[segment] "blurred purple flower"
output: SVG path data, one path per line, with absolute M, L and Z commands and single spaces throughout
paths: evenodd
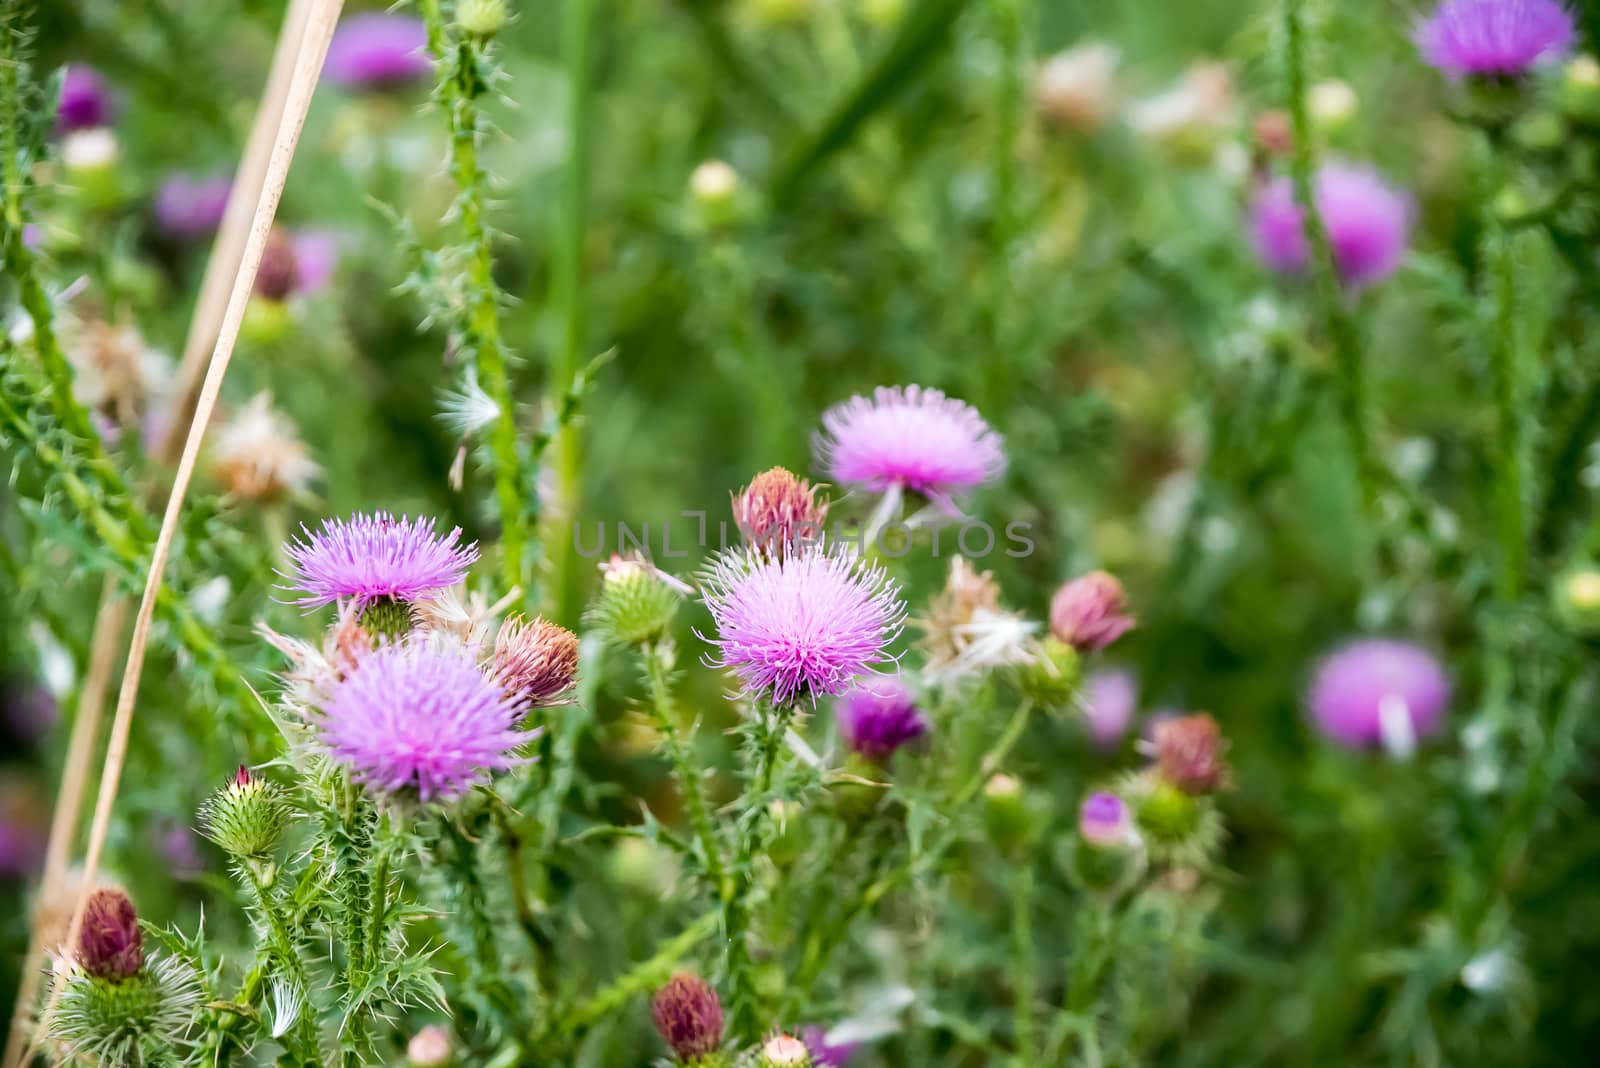
M 849 691 L 839 702 L 837 710 L 838 728 L 848 747 L 854 752 L 875 763 L 886 763 L 897 750 L 924 737 L 930 729 L 929 718 L 915 705 L 914 693 L 899 680 L 884 678 L 870 681 Z
M 155 842 L 157 851 L 172 873 L 179 878 L 189 877 L 204 870 L 205 864 L 199 848 L 199 839 L 193 829 L 182 823 L 174 822 L 155 830 Z
M 77 130 L 108 125 L 114 116 L 114 100 L 102 76 L 92 68 L 79 65 L 68 65 L 64 71 L 57 108 L 56 128 L 59 133 L 69 133 Z
M 830 1044 L 827 1040 L 827 1031 L 822 1026 L 811 1025 L 802 1029 L 802 1038 L 811 1054 L 815 1068 L 843 1068 L 860 1048 L 860 1044 L 847 1042 L 835 1044 Z
M 35 684 L 8 684 L 0 695 L 0 704 L 4 710 L 4 721 L 11 731 L 24 741 L 33 741 L 49 731 L 59 720 L 59 708 L 56 699 L 45 687 Z
M 292 242 L 297 269 L 296 287 L 298 292 L 309 295 L 321 291 L 331 280 L 339 262 L 341 236 L 333 230 L 312 229 L 294 232 Z
M 1128 843 L 1133 834 L 1133 822 L 1126 802 L 1116 794 L 1107 792 L 1095 792 L 1086 797 L 1080 808 L 1078 826 L 1081 837 L 1090 845 L 1100 848 L 1119 846 Z
M 1089 733 L 1095 745 L 1102 750 L 1111 750 L 1118 746 L 1131 727 L 1138 700 L 1138 680 L 1130 670 L 1103 670 L 1090 673 L 1085 680 L 1082 693 L 1083 709 Z
M 801 552 L 770 559 L 748 549 L 720 556 L 703 582 L 704 599 L 715 623 L 717 656 L 708 663 L 734 672 L 748 693 L 778 703 L 842 694 L 854 680 L 889 659 L 885 648 L 899 632 L 906 611 L 897 586 L 881 568 L 865 564 L 855 554 L 827 549 L 815 542 Z
M 418 18 L 378 13 L 356 14 L 343 20 L 335 32 L 325 60 L 324 75 L 332 83 L 351 88 L 391 88 L 430 76 L 433 64 L 426 51 L 427 39 L 424 23 Z
M 1405 754 L 1415 739 L 1435 732 L 1441 725 L 1451 692 L 1450 680 L 1435 656 L 1420 646 L 1396 640 L 1370 639 L 1352 642 L 1333 652 L 1318 667 L 1309 695 L 1310 708 L 1318 728 L 1332 740 L 1351 747 L 1365 747 L 1382 743 Z
M 1510 76 L 1522 74 L 1541 61 L 1562 58 L 1571 50 L 1576 34 L 1573 17 L 1559 0 L 1444 0 L 1418 27 L 1414 38 L 1425 62 L 1454 78 L 1471 75 Z
M 1002 440 L 972 406 L 936 390 L 913 385 L 905 387 L 879 387 L 871 397 L 856 396 L 826 411 L 822 418 L 822 429 L 813 440 L 818 463 L 839 483 L 878 492 L 910 490 L 954 511 L 953 497 L 999 478 L 1006 465 Z
M 1388 277 L 1399 267 L 1405 253 L 1412 213 L 1409 197 L 1387 184 L 1374 169 L 1330 162 L 1320 169 L 1314 182 L 1314 200 L 1325 227 L 1339 274 L 1347 287 L 1355 290 Z M 1310 260 L 1310 248 L 1291 180 L 1285 177 L 1270 181 L 1257 192 L 1252 209 L 1252 239 L 1258 255 L 1271 269 L 1284 273 L 1302 272 Z
M 382 512 L 354 515 L 348 521 L 327 519 L 315 533 L 302 526 L 303 538 L 284 547 L 293 572 L 282 576 L 294 583 L 290 588 L 306 594 L 294 603 L 313 609 L 348 597 L 361 607 L 380 597 L 409 602 L 458 583 L 479 556 L 475 545 L 459 546 L 461 531 L 457 528 L 442 536 L 436 533 L 433 519 L 398 517 Z
M 491 774 L 523 763 L 515 752 L 537 735 L 516 728 L 522 709 L 486 674 L 467 648 L 414 643 L 382 646 L 361 661 L 350 675 L 333 687 L 322 703 L 318 734 L 334 760 L 348 768 L 357 782 L 386 793 L 414 792 L 423 801 L 454 798 Z
M 180 240 L 193 240 L 211 233 L 219 226 L 227 207 L 232 179 L 223 175 L 200 176 L 179 172 L 171 175 L 163 182 L 156 195 L 153 208 L 156 222 L 168 236 Z

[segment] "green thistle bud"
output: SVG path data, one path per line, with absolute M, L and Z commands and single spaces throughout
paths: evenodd
M 231 856 L 243 858 L 260 858 L 271 852 L 279 842 L 289 818 L 289 807 L 281 792 L 273 783 L 254 775 L 241 766 L 236 776 L 207 802 L 200 814 L 203 833 Z
M 589 625 L 608 641 L 623 644 L 643 645 L 659 640 L 671 629 L 681 597 L 655 569 L 641 560 L 614 557 L 605 567 L 601 591 L 589 610 L 587 618 Z
M 1040 653 L 1021 668 L 1019 682 L 1026 694 L 1041 705 L 1047 707 L 1060 707 L 1070 701 L 1076 691 L 1081 673 L 1080 656 L 1072 647 L 1054 636 L 1044 638 Z
M 1181 843 L 1196 833 L 1200 826 L 1201 818 L 1200 807 L 1196 797 L 1185 792 L 1165 779 L 1156 778 L 1148 790 L 1137 800 L 1136 816 L 1139 827 L 1154 841 L 1166 844 Z
M 859 755 L 852 753 L 847 757 L 839 775 L 829 780 L 829 793 L 836 811 L 842 819 L 851 823 L 865 818 L 875 811 L 881 802 L 886 791 L 881 779 L 883 769 Z
M 1212 797 L 1186 793 L 1180 786 L 1153 770 L 1130 777 L 1118 791 L 1132 806 L 1141 841 L 1153 858 L 1194 866 L 1204 865 L 1213 857 L 1223 838 L 1222 822 Z
M 75 968 L 66 978 L 51 1030 L 53 1036 L 66 1044 L 75 1052 L 103 1065 L 146 1064 L 177 1064 L 176 1048 L 199 1011 L 199 985 L 190 971 L 175 961 L 163 959 L 128 977 L 119 979 L 102 978 Z
M 989 778 L 983 789 L 984 817 L 990 839 L 1000 849 L 1008 853 L 1020 852 L 1036 839 L 1043 821 L 1033 798 L 1018 778 L 1002 773 L 997 773 Z
M 360 612 L 359 624 L 374 637 L 397 641 L 410 633 L 415 625 L 415 617 L 412 608 L 408 603 L 387 597 L 380 597 L 369 600 Z
M 505 25 L 509 14 L 504 0 L 460 0 L 456 13 L 456 25 L 465 34 L 484 39 L 493 38 Z

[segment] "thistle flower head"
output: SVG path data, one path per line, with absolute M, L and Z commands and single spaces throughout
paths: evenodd
M 218 478 L 231 494 L 246 500 L 269 501 L 284 495 L 302 493 L 322 470 L 311 458 L 293 423 L 273 406 L 271 394 L 262 392 L 218 428 L 211 450 L 213 464 Z
M 1115 748 L 1126 735 L 1131 725 L 1138 700 L 1138 681 L 1131 672 L 1124 670 L 1094 671 L 1084 681 L 1082 706 L 1090 735 L 1096 746 L 1103 750 Z
M 184 1037 L 200 1016 L 201 984 L 193 971 L 175 959 L 160 958 L 126 978 L 106 979 L 79 971 L 66 975 L 50 1034 L 65 1045 L 70 1059 L 82 1057 L 100 1065 L 155 1064 L 179 1063 Z
M 357 89 L 381 89 L 398 87 L 431 76 L 432 66 L 427 50 L 426 27 L 420 19 L 407 16 L 378 13 L 363 13 L 350 16 L 341 21 L 328 48 L 323 73 L 334 84 Z
M 252 773 L 242 765 L 233 778 L 206 803 L 199 816 L 204 834 L 231 856 L 251 858 L 267 855 L 280 840 L 290 815 L 288 803 L 275 784 Z
M 673 976 L 653 997 L 651 1007 L 653 1021 L 658 1032 L 679 1060 L 686 1061 L 715 1054 L 722 1044 L 724 1016 L 716 991 L 705 981 L 690 973 L 680 973 Z
M 1228 770 L 1224 759 L 1225 745 L 1218 723 L 1208 714 L 1200 713 L 1166 719 L 1156 724 L 1153 731 L 1153 742 L 1157 769 L 1162 779 L 1189 795 L 1196 796 L 1213 793 L 1225 786 Z
M 443 1068 L 450 1064 L 454 1055 L 449 1033 L 439 1025 L 428 1025 L 416 1032 L 409 1040 L 407 1046 L 407 1060 L 411 1068 Z
M 733 498 L 732 510 L 735 522 L 747 544 L 767 554 L 782 553 L 793 547 L 818 540 L 821 536 L 829 506 L 827 500 L 818 500 L 818 488 L 781 467 L 775 467 L 758 475 Z
M 1561 0 L 1443 0 L 1418 27 L 1414 39 L 1426 63 L 1454 78 L 1473 75 L 1492 76 L 1513 76 L 1522 74 L 1541 61 L 1563 58 L 1570 50 L 1577 34 L 1573 17 Z
M 280 227 L 273 227 L 265 244 L 254 284 L 254 293 L 268 300 L 280 302 L 285 300 L 296 290 L 299 274 L 296 246 L 292 237 Z
M 778 1033 L 770 1036 L 762 1043 L 758 1064 L 763 1068 L 810 1068 L 813 1062 L 807 1045 L 799 1038 L 783 1033 Z
M 878 678 L 853 688 L 839 702 L 837 712 L 839 731 L 850 750 L 875 763 L 884 764 L 902 747 L 925 737 L 931 727 L 926 715 L 916 707 L 914 693 L 900 681 L 888 678 Z
M 1102 791 L 1090 794 L 1081 805 L 1079 813 L 1078 830 L 1084 841 L 1097 848 L 1113 848 L 1128 844 L 1134 832 L 1130 809 L 1126 802 L 1116 794 Z
M 721 555 L 703 582 L 704 598 L 715 624 L 716 638 L 709 639 L 718 651 L 710 664 L 733 671 L 748 693 L 779 703 L 842 694 L 857 677 L 887 660 L 886 647 L 898 634 L 906 611 L 897 587 L 881 568 L 868 565 L 853 554 L 830 550 L 820 543 L 783 558 L 767 558 L 747 550 Z
M 574 633 L 541 617 L 529 622 L 513 617 L 501 626 L 497 635 L 493 659 L 493 674 L 508 692 L 530 707 L 546 706 L 560 702 L 575 685 L 579 663 L 579 641 Z
M 1125 595 L 1120 581 L 1108 573 L 1096 571 L 1072 580 L 1062 585 L 1053 596 L 1050 607 L 1051 633 L 1059 640 L 1080 652 L 1098 651 L 1113 643 L 1135 625 L 1135 620 L 1127 611 Z
M 66 67 L 63 74 L 57 107 L 56 124 L 58 132 L 67 133 L 83 129 L 106 126 L 111 122 L 114 112 L 114 101 L 109 89 L 100 73 L 89 67 L 74 64 Z
M 304 540 L 290 543 L 285 550 L 294 571 L 286 576 L 304 596 L 294 603 L 307 607 L 317 607 L 348 598 L 361 607 L 380 597 L 409 603 L 458 582 L 478 556 L 476 545 L 459 546 L 461 531 L 457 528 L 442 536 L 436 533 L 433 519 L 398 517 L 382 512 L 353 515 L 350 520 L 326 520 L 315 534 L 303 527 Z
M 841 1042 L 829 1043 L 827 1030 L 821 1026 L 811 1025 L 802 1029 L 802 1035 L 816 1068 L 842 1068 L 860 1048 L 860 1043 Z
M 1000 607 L 1000 589 L 991 572 L 978 572 L 964 557 L 954 556 L 944 589 L 930 600 L 924 614 L 910 623 L 924 634 L 918 643 L 925 655 L 924 677 L 941 685 L 952 685 L 964 678 L 995 668 L 1029 663 L 1036 654 L 1034 634 L 1038 625 Z
M 348 768 L 357 781 L 386 794 L 413 794 L 422 801 L 453 798 L 490 775 L 522 763 L 515 753 L 533 736 L 517 729 L 521 708 L 499 683 L 484 674 L 467 648 L 446 642 L 411 642 L 382 646 L 359 662 L 354 671 L 331 689 L 322 702 L 318 727 L 321 740 L 335 761 Z
M 206 236 L 216 229 L 225 213 L 231 188 L 231 179 L 226 176 L 198 176 L 181 172 L 170 175 L 158 189 L 153 207 L 156 222 L 168 237 L 181 241 L 188 241 Z
M 1346 286 L 1355 290 L 1386 278 L 1398 268 L 1406 250 L 1412 214 L 1411 201 L 1372 169 L 1340 163 L 1325 164 L 1314 178 L 1313 199 L 1326 231 L 1340 277 Z M 1255 195 L 1251 217 L 1252 238 L 1257 254 L 1268 267 L 1281 273 L 1300 273 L 1310 262 L 1310 245 L 1305 232 L 1304 220 L 1291 180 L 1285 177 L 1268 182 Z
M 143 968 L 144 958 L 142 935 L 134 907 L 126 894 L 119 889 L 105 888 L 92 891 L 84 907 L 82 923 L 74 950 L 75 961 L 88 975 L 107 980 L 123 980 L 135 975 Z
M 877 388 L 871 397 L 857 396 L 826 411 L 814 443 L 818 461 L 836 482 L 878 492 L 898 488 L 913 491 L 950 508 L 954 497 L 998 478 L 1006 468 L 1002 441 L 972 406 L 935 389 L 914 386 Z
M 1323 734 L 1341 744 L 1358 748 L 1381 744 L 1407 753 L 1416 739 L 1431 734 L 1441 727 L 1451 692 L 1450 680 L 1437 659 L 1428 651 L 1416 645 L 1396 640 L 1371 639 L 1352 642 L 1333 652 L 1318 666 L 1308 699 L 1314 721 Z

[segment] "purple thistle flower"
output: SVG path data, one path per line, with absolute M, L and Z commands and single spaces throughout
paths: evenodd
M 343 237 L 335 231 L 322 229 L 296 231 L 291 237 L 296 265 L 296 289 L 303 294 L 313 294 L 325 288 L 332 279 L 337 268 Z
M 915 704 L 914 693 L 900 681 L 891 679 L 876 679 L 845 694 L 837 708 L 838 728 L 848 747 L 868 760 L 880 764 L 886 763 L 899 748 L 923 738 L 931 728 L 928 719 Z
M 79 65 L 68 65 L 64 71 L 57 107 L 56 128 L 59 133 L 69 133 L 77 130 L 109 125 L 114 115 L 114 100 L 102 76 L 92 68 Z
M 878 387 L 870 398 L 858 395 L 826 411 L 822 418 L 822 431 L 815 435 L 814 448 L 819 464 L 839 483 L 875 491 L 910 490 L 954 511 L 953 497 L 998 478 L 1006 468 L 1002 440 L 972 406 L 936 390 L 913 385 L 905 387 Z
M 1455 79 L 1470 75 L 1509 76 L 1523 74 L 1540 61 L 1561 58 L 1571 50 L 1576 34 L 1573 17 L 1559 0 L 1444 0 L 1418 27 L 1414 38 L 1425 62 Z
M 1133 827 L 1127 804 L 1120 796 L 1108 792 L 1097 792 L 1089 795 L 1082 803 L 1079 814 L 1079 832 L 1083 839 L 1092 846 L 1099 848 L 1115 847 L 1126 844 L 1131 838 Z
M 1404 756 L 1416 738 L 1430 734 L 1440 727 L 1450 694 L 1450 680 L 1434 655 L 1419 646 L 1395 640 L 1372 639 L 1352 642 L 1331 653 L 1319 666 L 1309 694 L 1310 708 L 1318 728 L 1332 740 L 1351 747 L 1365 747 L 1382 743 Z
M 1314 199 L 1328 235 L 1337 269 L 1345 285 L 1355 290 L 1385 278 L 1398 268 L 1405 253 L 1412 213 L 1409 198 L 1386 183 L 1376 170 L 1331 162 L 1320 169 L 1314 181 Z M 1284 273 L 1302 272 L 1310 260 L 1310 248 L 1291 180 L 1285 177 L 1270 181 L 1257 192 L 1252 209 L 1252 238 L 1257 254 L 1271 269 Z
M 426 51 L 427 37 L 423 20 L 406 16 L 377 13 L 366 13 L 352 16 L 341 21 L 330 44 L 323 71 L 330 82 L 352 88 L 390 88 L 430 76 L 433 64 Z
M 1102 750 L 1114 749 L 1122 740 L 1130 728 L 1138 701 L 1138 681 L 1132 672 L 1124 670 L 1093 671 L 1085 680 L 1083 687 L 1083 709 L 1090 735 L 1096 747 Z
M 231 186 L 231 178 L 224 176 L 197 176 L 179 171 L 171 175 L 164 181 L 157 192 L 153 207 L 156 222 L 167 235 L 178 240 L 193 240 L 209 234 L 219 226 L 227 207 Z
M 422 801 L 454 798 L 495 771 L 503 771 L 523 762 L 515 753 L 535 735 L 516 728 L 522 708 L 480 668 L 467 648 L 422 642 L 382 646 L 359 662 L 355 670 L 330 690 L 321 706 L 320 737 L 334 759 L 349 769 L 357 782 L 389 794 L 413 790 Z
M 725 1022 L 723 1010 L 715 988 L 692 973 L 677 973 L 653 996 L 651 1004 L 652 1019 L 659 1034 L 680 1060 L 685 1062 L 712 1055 L 722 1046 Z
M 827 1032 L 822 1026 L 813 1025 L 802 1028 L 802 1037 L 811 1055 L 816 1068 L 842 1068 L 860 1048 L 860 1043 L 845 1042 L 831 1043 L 827 1040 Z
M 729 669 L 740 679 L 746 692 L 778 703 L 843 693 L 857 677 L 890 659 L 884 649 L 899 633 L 906 611 L 897 586 L 881 568 L 866 565 L 853 554 L 829 550 L 815 542 L 803 551 L 769 559 L 747 549 L 720 556 L 703 582 L 704 599 L 715 623 L 717 656 L 707 661 L 711 666 Z
M 286 545 L 285 552 L 293 566 L 292 587 L 307 595 L 294 603 L 313 609 L 349 597 L 361 608 L 374 599 L 389 598 L 408 603 L 458 583 L 479 556 L 475 545 L 459 546 L 460 528 L 453 528 L 448 535 L 437 535 L 432 518 L 411 519 L 381 511 L 373 514 L 356 514 L 348 521 L 326 520 L 315 534 L 301 526 L 306 539 Z

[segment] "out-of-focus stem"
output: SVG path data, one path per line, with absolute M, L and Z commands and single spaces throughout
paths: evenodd
M 1032 913 L 1033 899 L 1033 870 L 1027 857 L 1016 861 L 1010 876 L 1013 954 L 1013 1027 L 1016 1049 L 1015 1068 L 1031 1068 L 1035 1065 L 1034 1006 L 1036 995 L 1036 967 L 1033 949 Z
M 1500 546 L 1499 595 L 1507 602 L 1518 600 L 1524 588 L 1527 552 L 1523 476 L 1524 430 L 1521 363 L 1515 311 L 1517 290 L 1511 236 L 1501 231 L 1490 238 L 1495 301 L 1495 333 L 1489 344 L 1491 379 L 1497 419 L 1497 439 L 1494 451 L 1496 529 Z

